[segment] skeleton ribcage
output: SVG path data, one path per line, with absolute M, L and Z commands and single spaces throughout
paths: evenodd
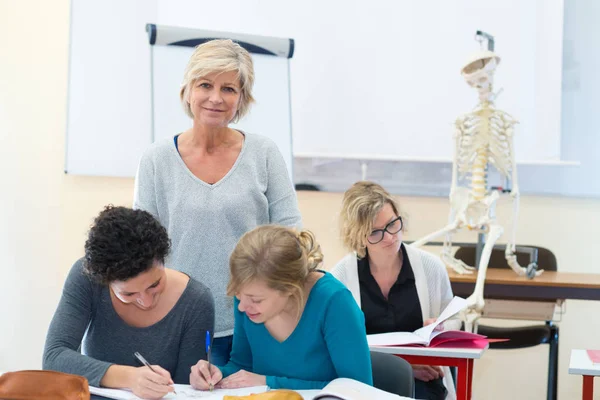
M 459 136 L 457 162 L 461 177 L 474 173 L 474 168 L 483 162 L 492 164 L 503 176 L 510 177 L 512 158 L 509 142 L 513 127 L 517 122 L 509 115 L 501 111 L 486 109 L 481 109 L 475 112 L 459 118 L 456 122 L 456 126 Z

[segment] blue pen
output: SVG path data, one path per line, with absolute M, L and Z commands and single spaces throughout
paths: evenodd
M 206 350 L 208 365 L 209 374 L 212 379 L 211 364 L 211 341 L 210 332 L 206 330 Z M 209 391 L 213 391 L 214 387 L 213 382 L 209 383 Z

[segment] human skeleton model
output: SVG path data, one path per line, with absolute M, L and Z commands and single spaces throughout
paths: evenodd
M 461 71 L 467 83 L 478 91 L 480 101 L 473 111 L 458 118 L 455 123 L 455 147 L 450 195 L 451 210 L 448 225 L 442 229 L 432 233 L 413 243 L 415 247 L 421 246 L 439 236 L 446 235 L 441 258 L 446 265 L 461 274 L 471 274 L 474 268 L 453 257 L 451 253 L 451 235 L 460 230 L 465 229 L 488 235 L 481 256 L 474 293 L 467 299 L 468 305 L 463 317 L 467 331 L 475 331 L 484 306 L 483 292 L 487 269 L 492 250 L 496 242 L 505 230 L 495 219 L 495 208 L 499 193 L 495 190 L 490 193 L 487 189 L 487 164 L 493 165 L 503 177 L 511 179 L 513 188 L 511 194 L 513 201 L 513 222 L 510 242 L 506 246 L 505 257 L 509 266 L 519 275 L 538 275 L 543 271 L 535 271 L 532 266 L 526 269 L 518 264 L 515 253 L 515 240 L 519 203 L 519 193 L 513 141 L 514 124 L 519 123 L 508 114 L 493 107 L 495 95 L 492 90 L 494 72 L 500 60 L 496 54 L 490 51 L 481 51 L 474 55 Z M 457 186 L 458 173 L 463 177 L 471 178 L 469 187 Z

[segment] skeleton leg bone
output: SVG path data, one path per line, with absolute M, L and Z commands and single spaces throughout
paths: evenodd
M 482 252 L 475 286 L 473 294 L 467 298 L 467 307 L 464 312 L 463 319 L 465 323 L 465 330 L 471 332 L 476 332 L 478 322 L 485 304 L 484 298 L 483 298 L 486 275 L 492 250 L 496 242 L 504 232 L 503 227 L 495 223 L 491 223 L 489 226 L 489 232 Z
M 453 233 L 457 230 L 458 226 L 456 221 L 447 225 L 443 228 L 437 231 L 433 232 L 418 240 L 413 242 L 410 246 L 416 247 L 420 247 L 433 240 L 443 235 Z
M 440 257 L 446 266 L 450 268 L 459 274 L 472 274 L 476 268 L 465 263 L 461 260 L 454 258 L 451 254 L 447 253 L 442 253 Z

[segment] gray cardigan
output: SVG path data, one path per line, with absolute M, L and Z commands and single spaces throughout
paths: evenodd
M 147 150 L 140 161 L 135 183 L 134 208 L 144 209 L 154 215 L 167 230 L 172 242 L 172 253 L 166 261 L 167 267 L 183 272 L 207 286 L 214 295 L 216 315 L 215 338 L 233 334 L 233 300 L 225 294 L 229 278 L 229 257 L 241 236 L 259 225 L 274 224 L 300 227 L 301 221 L 296 195 L 283 158 L 274 142 L 267 137 L 245 133 L 245 140 L 238 158 L 229 172 L 219 181 L 211 185 L 199 179 L 188 169 L 175 147 L 173 137 L 158 141 Z
M 85 376 L 91 386 L 100 386 L 100 382 L 110 365 L 142 366 L 133 355 L 138 350 L 150 363 L 159 365 L 169 371 L 175 383 L 189 384 L 190 367 L 206 356 L 204 343 L 207 330 L 212 332 L 214 324 L 214 306 L 211 293 L 205 286 L 191 279 L 178 301 L 169 313 L 160 321 L 148 327 L 142 328 L 133 327 L 124 322 L 114 309 L 108 287 L 91 281 L 89 277 L 83 273 L 83 263 L 80 259 L 73 266 L 67 278 L 59 304 L 48 330 L 43 358 L 43 369 L 53 370 Z

